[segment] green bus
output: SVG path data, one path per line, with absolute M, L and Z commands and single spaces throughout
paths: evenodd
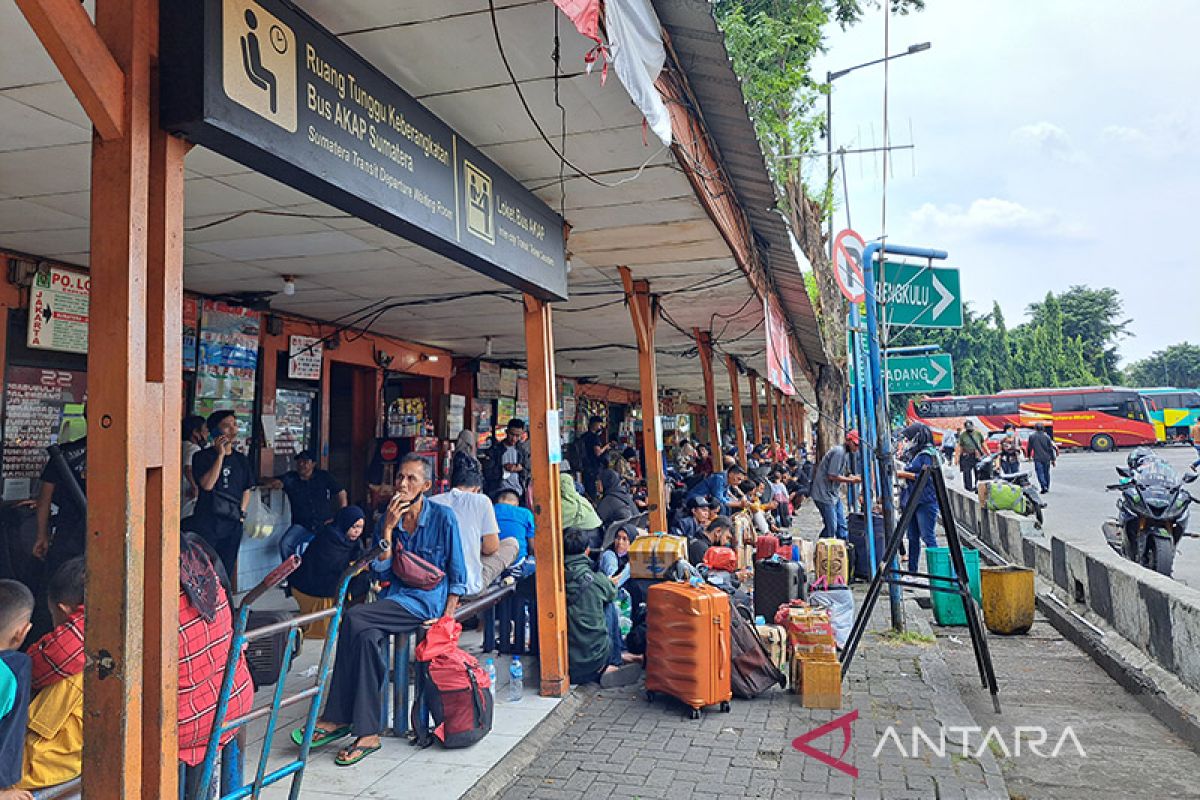
M 1187 442 L 1191 440 L 1190 429 L 1200 421 L 1200 391 L 1193 389 L 1184 389 L 1161 387 L 1138 390 L 1146 401 L 1151 421 L 1154 425 L 1158 439 L 1167 443 L 1180 442 Z

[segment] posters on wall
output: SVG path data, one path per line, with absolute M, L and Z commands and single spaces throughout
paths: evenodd
M 217 409 L 230 408 L 236 412 L 239 424 L 239 448 L 246 452 L 248 441 L 252 433 L 252 418 L 254 405 L 261 316 L 258 311 L 211 300 L 204 300 L 202 305 L 196 375 L 194 413 L 206 416 Z
M 276 389 L 275 433 L 273 450 L 276 456 L 293 457 L 301 451 L 311 447 L 313 406 L 315 396 L 312 392 L 283 389 Z
M 496 402 L 497 408 L 495 422 L 495 428 L 498 434 L 516 414 L 516 401 L 510 397 L 501 397 Z
M 182 366 L 185 371 L 195 371 L 197 362 L 197 353 L 199 329 L 200 303 L 197 298 L 185 296 L 183 303 L 182 341 Z
M 447 396 L 446 413 L 447 438 L 455 441 L 463 429 L 466 401 L 466 397 L 462 395 L 451 394 Z
M 519 374 L 517 370 L 513 369 L 501 368 L 500 372 L 499 391 L 499 396 L 507 398 L 515 398 L 517 395 L 517 385 Z
M 795 388 L 789 338 L 787 334 L 785 317 L 772 297 L 768 296 L 764 303 L 767 366 L 767 380 L 785 395 L 790 396 L 795 394 Z
M 59 443 L 64 430 L 80 427 L 86 403 L 86 372 L 30 367 L 9 366 L 4 394 L 5 412 L 3 439 L 3 500 L 26 499 L 32 495 L 37 480 L 48 459 L 46 447 Z M 61 440 L 79 438 L 72 435 Z
M 476 376 L 476 394 L 479 399 L 495 399 L 500 396 L 501 372 L 499 365 L 491 362 L 480 362 Z
M 320 339 L 313 337 L 293 335 L 289 337 L 288 378 L 320 381 L 322 369 L 323 343 Z
M 27 338 L 29 348 L 87 354 L 88 335 L 90 276 L 84 273 L 52 267 L 35 273 L 30 292 Z
M 480 397 L 473 404 L 473 416 L 474 428 L 477 438 L 477 447 L 482 448 L 488 446 L 488 441 L 492 433 L 494 425 L 493 412 L 493 402 Z

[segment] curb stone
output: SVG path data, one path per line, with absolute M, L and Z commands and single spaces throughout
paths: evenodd
M 600 691 L 598 686 L 585 685 L 573 687 L 547 715 L 544 719 L 528 732 L 516 746 L 506 754 L 468 790 L 460 796 L 460 800 L 487 800 L 501 794 L 546 748 L 571 722 L 576 712 L 589 702 Z

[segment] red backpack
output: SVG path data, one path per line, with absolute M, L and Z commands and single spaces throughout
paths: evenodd
M 443 617 L 431 626 L 425 638 L 416 648 L 415 697 L 412 704 L 411 720 L 418 747 L 428 747 L 435 738 L 446 748 L 460 748 L 472 745 L 489 733 L 492 726 L 494 699 L 491 692 L 489 677 L 476 658 L 458 647 L 461 625 L 449 617 Z M 429 717 L 433 719 L 433 729 L 429 727 Z M 426 708 L 427 714 L 419 713 Z

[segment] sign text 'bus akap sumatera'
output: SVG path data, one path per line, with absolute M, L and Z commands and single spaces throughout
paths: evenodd
M 350 48 L 295 7 L 281 0 L 163 0 L 161 6 L 162 126 L 341 209 L 508 284 L 548 300 L 566 299 L 567 281 L 562 220 L 551 209 Z

